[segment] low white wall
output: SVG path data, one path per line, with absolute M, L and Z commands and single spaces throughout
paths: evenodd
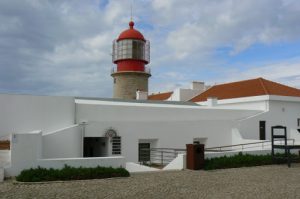
M 69 158 L 82 157 L 82 134 L 81 127 L 78 125 L 73 125 L 73 126 L 45 134 L 42 135 L 43 158 Z
M 39 166 L 49 168 L 62 168 L 66 164 L 75 167 L 92 167 L 101 166 L 110 167 L 108 166 L 117 167 L 125 167 L 125 158 L 121 156 L 108 157 L 90 158 L 64 158 L 42 159 L 42 131 L 37 131 L 35 132 L 28 133 L 22 134 L 16 134 L 12 135 L 11 144 L 11 162 L 10 167 L 5 168 L 5 176 L 15 176 L 19 174 L 22 170 L 31 168 L 35 168 Z M 65 141 L 65 144 L 68 145 L 68 141 Z
M 42 132 L 40 131 L 34 131 L 36 132 L 32 132 L 23 134 L 12 134 L 11 143 L 11 163 L 10 167 L 5 169 L 5 176 L 13 176 L 17 175 L 24 169 L 28 169 L 36 166 L 36 160 L 41 158 L 42 156 L 42 149 L 41 145 L 42 141 Z
M 10 163 L 11 159 L 10 150 L 0 150 L 0 167 L 3 166 L 4 166 Z
M 99 166 L 106 167 L 121 168 L 119 167 L 125 168 L 125 158 L 121 156 L 116 156 L 112 157 L 105 157 L 85 158 L 66 158 L 46 159 L 41 159 L 37 160 L 37 165 L 44 168 L 53 168 L 58 169 L 63 168 L 65 164 L 66 165 L 74 167 L 95 167 Z

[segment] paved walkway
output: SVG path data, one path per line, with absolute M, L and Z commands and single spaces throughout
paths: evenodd
M 285 165 L 265 166 L 248 168 L 230 169 L 210 171 L 176 171 L 135 174 L 128 178 L 95 180 L 85 181 L 78 181 L 59 183 L 37 184 L 12 184 L 11 180 L 0 184 L 0 198 L 125 198 L 129 199 L 134 198 L 212 198 L 272 198 L 272 199 L 279 198 L 300 198 L 300 164 L 293 164 L 290 169 Z

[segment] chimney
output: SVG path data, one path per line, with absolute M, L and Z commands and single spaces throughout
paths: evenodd
M 191 89 L 193 90 L 197 90 L 204 91 L 205 89 L 205 83 L 204 82 L 194 81 L 191 83 Z
M 148 98 L 148 92 L 137 90 L 136 93 L 136 100 L 147 100 Z

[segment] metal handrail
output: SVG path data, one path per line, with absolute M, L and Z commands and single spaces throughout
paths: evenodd
M 149 163 L 152 164 L 152 163 L 161 165 L 161 166 L 165 165 L 169 163 L 177 157 L 178 153 L 182 152 L 180 151 L 185 151 L 185 149 L 181 149 L 165 148 L 152 148 L 148 149 L 141 149 L 141 151 L 145 152 L 149 152 L 149 155 L 146 155 L 146 157 L 150 157 Z M 142 163 L 144 163 L 143 161 Z
M 160 162 L 161 165 L 165 165 L 175 159 L 179 153 L 186 152 L 186 149 L 172 148 L 152 148 L 148 149 L 143 149 L 140 151 L 145 151 L 150 152 L 150 165 L 151 163 L 151 162 L 155 161 L 155 163 Z M 213 147 L 205 148 L 205 151 L 212 152 L 233 151 L 232 147 L 237 147 L 241 146 L 243 150 L 247 148 L 253 148 L 258 146 L 254 146 L 252 147 L 249 145 L 262 144 L 262 148 L 263 148 L 267 145 L 265 143 L 271 144 L 271 141 L 267 140 L 264 141 L 263 141 L 247 143 L 232 145 L 228 145 L 216 147 Z M 287 139 L 289 141 L 293 141 L 293 146 L 295 143 L 295 139 Z M 274 141 L 283 141 L 278 139 Z M 227 150 L 224 148 L 230 148 L 228 147 L 232 148 Z
M 205 148 L 206 151 L 226 151 L 221 149 L 226 148 L 233 147 L 242 146 L 242 151 L 244 148 L 244 146 L 256 144 L 270 143 L 272 142 L 268 140 L 266 141 L 255 142 L 249 143 L 239 144 L 233 145 L 221 146 L 217 147 L 213 147 Z M 288 141 L 292 140 L 293 142 L 293 146 L 295 142 L 295 139 L 287 139 Z M 279 139 L 275 140 L 276 141 L 283 141 L 281 140 L 277 140 Z M 220 149 L 218 150 L 213 150 L 215 149 Z M 225 150 L 228 151 L 230 150 Z

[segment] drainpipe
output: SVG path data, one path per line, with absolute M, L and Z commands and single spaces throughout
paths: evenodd
M 85 156 L 84 155 L 83 153 L 84 151 L 84 141 L 85 133 L 87 122 L 88 121 L 84 121 L 79 124 L 81 127 L 81 157 Z

